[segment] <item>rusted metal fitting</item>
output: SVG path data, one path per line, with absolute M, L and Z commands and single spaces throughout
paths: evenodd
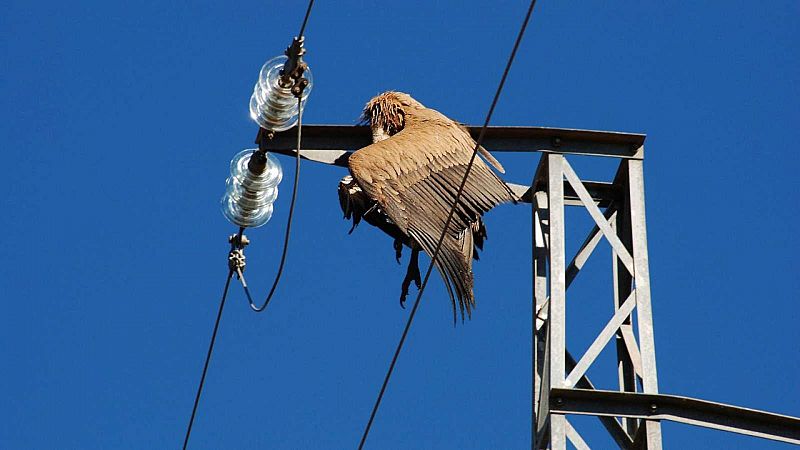
M 289 47 L 286 48 L 285 54 L 288 58 L 281 72 L 281 77 L 279 83 L 282 87 L 287 88 L 294 86 L 297 80 L 301 79 L 307 67 L 306 63 L 301 59 L 307 50 L 303 47 L 304 37 L 295 37 Z
M 257 176 L 263 174 L 266 169 L 267 163 L 267 157 L 266 152 L 260 149 L 253 152 L 248 162 L 248 170 L 253 174 Z
M 309 80 L 305 78 L 301 77 L 296 81 L 294 85 L 291 89 L 292 94 L 299 99 L 301 97 L 303 92 L 308 85 L 309 84 Z
M 242 234 L 241 235 L 237 234 L 233 234 L 229 236 L 228 241 L 230 243 L 237 249 L 242 249 L 250 243 L 250 242 L 246 235 Z
M 241 273 L 244 271 L 246 264 L 246 259 L 242 249 L 234 249 L 229 253 L 228 262 L 229 269 L 237 273 L 237 277 L 241 277 Z
M 267 143 L 274 138 L 274 132 L 260 127 L 256 137 L 255 142 L 258 146 L 259 150 L 265 153 L 267 152 Z

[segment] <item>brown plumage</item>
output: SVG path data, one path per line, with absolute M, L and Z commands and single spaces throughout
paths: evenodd
M 394 238 L 397 259 L 404 244 L 412 249 L 411 262 L 402 287 L 401 304 L 404 300 L 411 281 L 420 284 L 417 256 L 420 249 L 432 256 L 476 143 L 462 126 L 434 110 L 425 107 L 407 94 L 399 92 L 386 92 L 370 100 L 365 107 L 363 117 L 372 129 L 374 143 L 353 153 L 349 160 L 350 177 L 343 178 L 339 187 L 340 202 L 346 218 L 353 218 L 353 229 L 362 218 Z M 481 158 L 476 158 L 440 251 L 436 266 L 444 280 L 454 308 L 457 298 L 463 320 L 465 310 L 469 317 L 474 307 L 472 259 L 477 259 L 476 249 L 481 249 L 486 235 L 481 216 L 497 204 L 516 201 L 514 195 Z M 481 154 L 502 173 L 504 169 L 485 149 L 480 148 Z

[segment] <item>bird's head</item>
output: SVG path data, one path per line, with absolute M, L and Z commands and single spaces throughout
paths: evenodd
M 386 139 L 403 130 L 409 117 L 414 115 L 415 111 L 425 109 L 423 105 L 405 93 L 392 91 L 388 91 L 373 98 L 366 104 L 362 116 L 363 122 L 369 124 L 371 128 L 373 137 L 373 142 L 377 142 Z

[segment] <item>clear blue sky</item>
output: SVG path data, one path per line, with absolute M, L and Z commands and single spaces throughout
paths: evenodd
M 256 131 L 246 106 L 261 63 L 282 51 L 298 28 L 306 2 L 10 2 L 0 6 L 0 140 L 2 147 L 3 208 L 0 273 L 4 311 L 0 323 L 2 448 L 177 448 L 182 442 L 226 272 L 227 235 L 234 230 L 217 209 L 231 156 L 252 144 Z M 797 232 L 800 123 L 799 7 L 797 2 L 539 2 L 492 123 L 644 132 L 648 134 L 645 174 L 656 344 L 661 390 L 800 416 L 800 317 Z M 237 285 L 228 301 L 190 448 L 355 448 L 408 313 L 396 301 L 405 268 L 395 264 L 390 239 L 364 225 L 348 237 L 334 190 L 343 169 L 304 163 L 292 248 L 284 280 L 267 314 L 253 315 Z M 470 322 L 454 327 L 441 281 L 432 280 L 368 441 L 369 448 L 526 448 L 529 439 L 530 341 L 529 209 L 505 205 L 487 216 L 490 240 L 476 270 L 478 309 Z M 528 2 L 364 2 L 319 0 L 307 30 L 308 57 L 316 82 L 306 113 L 307 123 L 353 124 L 369 97 L 388 89 L 408 91 L 425 104 L 467 124 L 482 122 Z M 606 243 L 571 290 L 570 348 L 585 348 L 611 306 Z M 281 157 L 287 172 L 271 223 L 249 233 L 247 277 L 259 297 L 264 295 L 276 267 L 289 200 L 292 160 Z M 784 448 L 788 445 L 679 425 L 663 425 L 666 448 Z M 513 182 L 528 183 L 538 156 L 498 155 Z M 605 352 L 605 364 L 590 373 L 602 387 L 613 388 L 612 352 Z M 590 225 L 587 214 L 576 210 L 567 215 L 576 242 Z M 609 443 L 594 420 L 574 421 L 587 438 Z M 602 173 L 602 163 L 575 163 L 581 174 Z

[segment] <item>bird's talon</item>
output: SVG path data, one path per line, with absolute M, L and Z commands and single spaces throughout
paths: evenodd
M 397 263 L 400 264 L 401 262 L 403 244 L 401 240 L 397 239 L 393 242 L 393 246 L 395 250 L 395 255 Z
M 408 291 L 409 283 L 404 282 L 402 286 L 400 300 L 400 304 L 401 308 L 405 309 L 405 301 L 408 294 Z

